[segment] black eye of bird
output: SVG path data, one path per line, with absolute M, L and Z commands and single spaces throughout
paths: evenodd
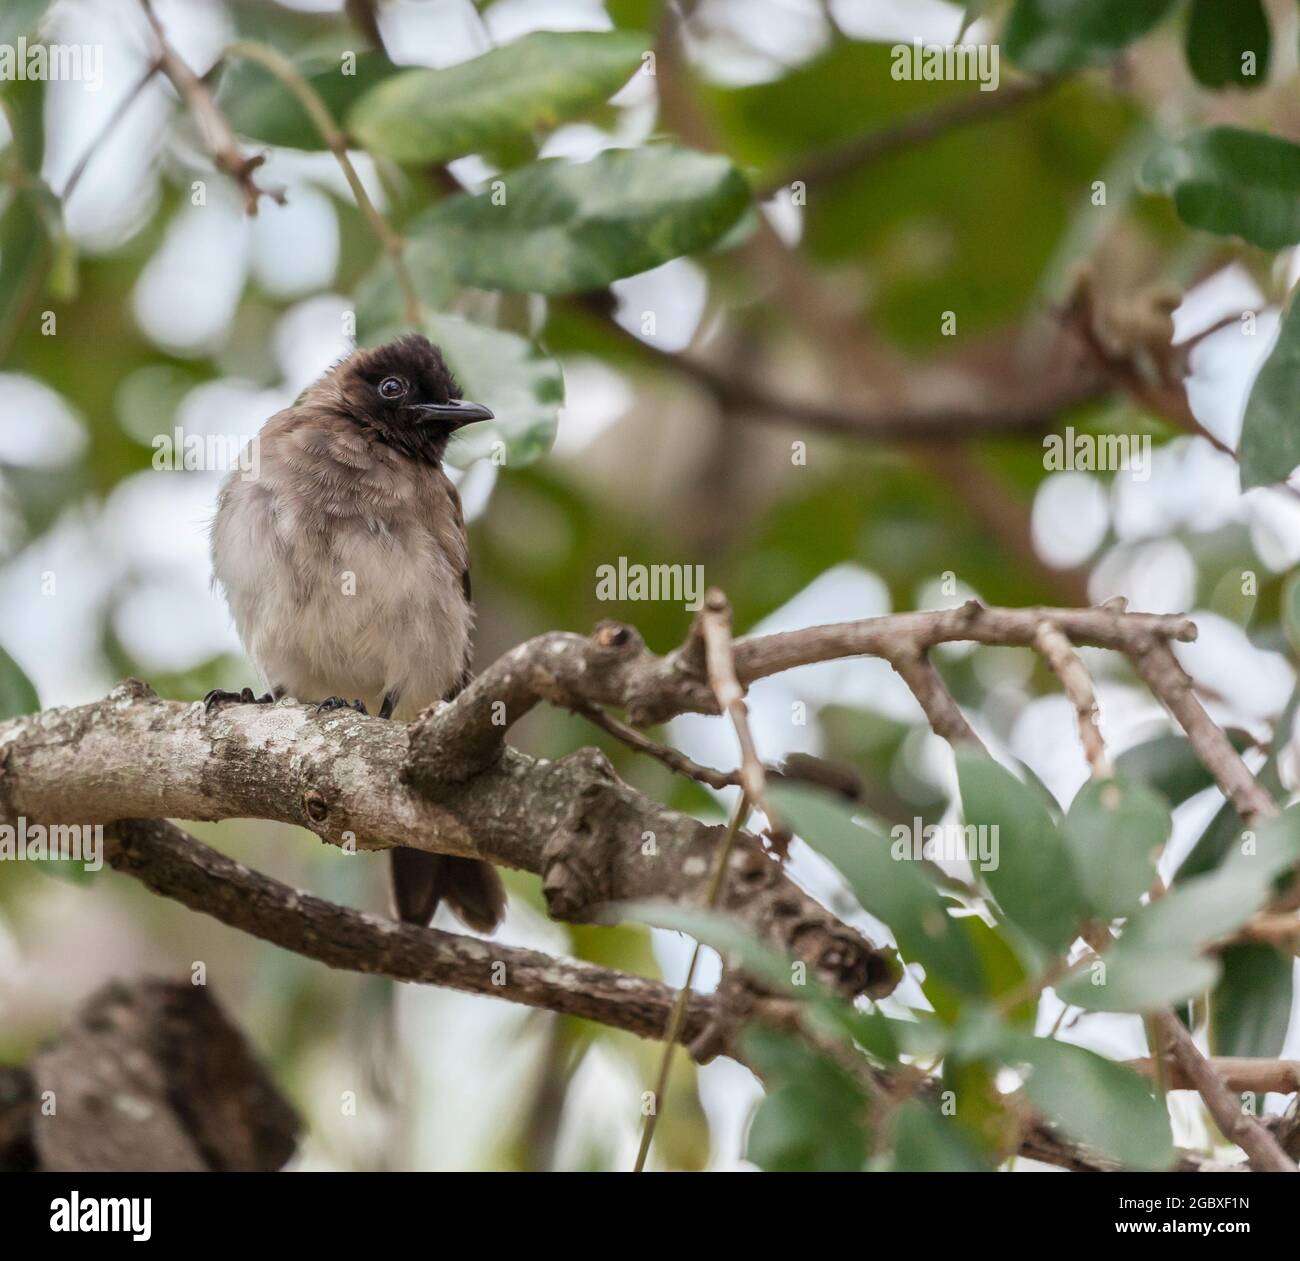
M 381 381 L 378 388 L 381 397 L 390 400 L 394 400 L 403 396 L 408 390 L 407 384 L 402 378 L 394 376 L 388 376 Z

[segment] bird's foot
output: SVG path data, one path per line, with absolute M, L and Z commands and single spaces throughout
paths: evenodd
M 363 701 L 359 700 L 351 702 L 340 696 L 332 696 L 322 701 L 315 707 L 318 714 L 330 712 L 340 709 L 349 708 L 354 710 L 358 713 L 368 716 L 368 710 Z
M 259 697 L 255 696 L 251 688 L 247 687 L 238 692 L 219 689 L 212 689 L 204 698 L 205 711 L 209 712 L 221 705 L 238 703 L 245 704 L 272 704 L 277 698 L 270 692 L 266 693 Z

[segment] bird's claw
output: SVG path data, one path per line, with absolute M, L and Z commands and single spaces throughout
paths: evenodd
M 259 697 L 255 696 L 251 688 L 245 687 L 238 692 L 219 689 L 213 689 L 206 694 L 203 703 L 207 713 L 221 705 L 238 703 L 245 704 L 273 704 L 276 698 L 272 693 L 268 692 Z
M 340 696 L 332 696 L 318 703 L 315 710 L 318 714 L 330 712 L 340 709 L 349 708 L 360 714 L 368 716 L 368 710 L 363 701 L 359 700 L 351 702 Z

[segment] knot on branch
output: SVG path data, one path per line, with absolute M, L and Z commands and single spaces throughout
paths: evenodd
M 823 921 L 796 926 L 792 934 L 792 944 L 799 957 L 810 960 L 818 979 L 840 993 L 864 994 L 874 999 L 886 996 L 893 992 L 901 979 L 902 968 L 895 951 L 869 946 L 863 939 L 830 929 Z
M 615 860 L 607 848 L 621 844 L 625 833 L 623 803 L 615 789 L 619 781 L 604 753 L 588 747 L 560 761 L 559 769 L 576 772 L 584 782 L 572 800 L 567 816 L 553 832 L 543 852 L 543 890 L 550 916 L 559 920 L 578 921 L 588 917 L 593 907 L 611 900 L 611 871 Z
M 639 655 L 645 648 L 644 642 L 639 632 L 633 627 L 627 624 L 611 620 L 603 620 L 597 624 L 590 640 L 598 654 L 606 654 L 614 658 L 623 657 L 628 658 Z
M 302 800 L 303 809 L 308 818 L 314 823 L 320 824 L 326 820 L 329 812 L 328 802 L 322 793 L 313 788 L 305 791 Z
M 138 701 L 158 699 L 156 691 L 146 682 L 135 677 L 128 677 L 120 682 L 111 689 L 107 696 L 108 702 L 116 704 L 127 704 Z

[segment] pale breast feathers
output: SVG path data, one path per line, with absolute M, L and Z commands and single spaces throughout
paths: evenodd
M 468 595 L 468 548 L 457 494 L 441 469 L 415 463 L 355 430 L 291 412 L 278 415 L 263 428 L 259 478 L 246 482 L 234 471 L 222 489 L 213 534 L 214 573 L 227 595 L 241 639 L 267 683 L 307 701 L 338 694 L 377 707 L 388 689 L 402 693 L 398 716 L 407 716 L 443 697 L 461 678 L 468 656 L 472 618 Z

